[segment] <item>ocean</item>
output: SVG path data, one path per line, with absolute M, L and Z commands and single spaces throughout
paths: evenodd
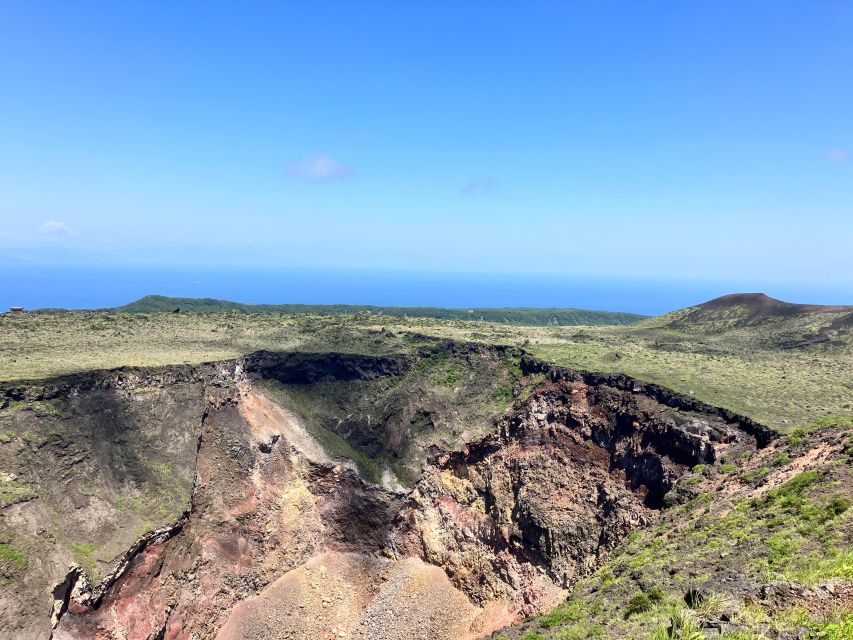
M 388 306 L 490 307 L 571 307 L 597 310 L 622 311 L 653 315 L 695 304 L 732 292 L 759 291 L 788 301 L 833 304 L 853 304 L 853 287 L 829 285 L 694 281 L 687 280 L 545 275 L 498 275 L 384 271 L 372 270 L 252 268 L 105 266 L 41 266 L 14 265 L 0 267 L 0 308 L 16 305 L 28 308 L 54 307 L 71 309 L 112 307 L 125 304 L 148 294 L 188 297 L 209 297 L 248 303 L 365 304 Z

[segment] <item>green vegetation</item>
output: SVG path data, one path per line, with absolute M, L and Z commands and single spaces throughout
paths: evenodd
M 848 427 L 853 426 L 853 416 L 845 415 L 828 415 L 817 419 L 811 424 L 805 427 L 798 427 L 791 432 L 789 439 L 790 444 L 795 446 L 803 441 L 807 435 L 821 429 L 831 427 Z
M 372 482 L 377 483 L 381 482 L 384 469 L 386 465 L 382 455 L 371 456 L 354 447 L 347 439 L 327 426 L 328 422 L 323 420 L 323 414 L 327 411 L 333 411 L 331 399 L 344 390 L 347 386 L 332 382 L 324 383 L 311 387 L 305 387 L 298 385 L 286 385 L 273 381 L 264 383 L 265 391 L 295 411 L 304 421 L 306 428 L 332 458 L 349 459 L 355 463 L 361 475 Z
M 657 604 L 664 600 L 664 593 L 657 587 L 635 593 L 629 600 L 623 616 L 627 619 L 634 615 L 650 611 Z
M 494 318 L 496 322 L 420 317 L 337 308 L 344 315 L 329 315 L 331 307 L 312 315 L 310 306 L 292 314 L 240 310 L 182 313 L 145 312 L 134 302 L 135 314 L 110 311 L 36 312 L 0 316 L 0 348 L 6 356 L 0 363 L 0 380 L 39 378 L 90 369 L 194 363 L 232 358 L 260 350 L 333 351 L 376 354 L 406 353 L 444 338 L 523 347 L 535 357 L 580 370 L 621 373 L 664 386 L 716 406 L 727 408 L 787 433 L 827 415 L 826 421 L 839 420 L 853 413 L 849 376 L 853 366 L 853 337 L 844 310 L 821 309 L 779 316 L 758 317 L 748 309 L 694 308 L 621 326 L 568 326 L 576 321 L 597 322 L 592 319 L 559 320 L 563 326 L 521 326 L 512 322 L 537 323 L 523 316 Z M 151 308 L 178 307 L 171 301 Z M 454 373 L 448 373 L 447 384 L 454 384 Z
M 404 485 L 411 486 L 419 476 L 422 463 L 431 444 L 447 449 L 484 434 L 491 429 L 492 420 L 510 404 L 521 385 L 518 356 L 507 355 L 497 362 L 491 350 L 455 352 L 443 347 L 421 356 L 413 367 L 401 375 L 356 381 L 321 381 L 311 384 L 284 384 L 269 380 L 262 385 L 265 391 L 302 418 L 306 428 L 333 458 L 354 460 L 363 477 L 379 483 L 388 471 Z M 359 433 L 358 439 L 351 438 L 351 433 Z
M 772 462 L 772 466 L 776 467 L 784 465 L 790 462 L 790 457 L 787 452 L 782 452 L 773 458 Z
M 524 631 L 541 640 L 590 637 L 590 631 L 602 628 L 610 638 L 705 639 L 706 623 L 723 619 L 731 621 L 717 637 L 732 640 L 768 640 L 783 632 L 806 630 L 802 638 L 851 638 L 851 611 L 828 606 L 823 613 L 794 609 L 784 610 L 765 602 L 759 607 L 761 585 L 791 582 L 804 588 L 834 580 L 853 581 L 853 460 L 831 456 L 796 474 L 791 472 L 819 447 L 831 446 L 840 451 L 850 433 L 844 420 L 831 419 L 804 428 L 805 438 L 785 437 L 769 449 L 731 463 L 693 468 L 692 499 L 664 510 L 657 524 L 633 532 L 625 539 L 613 557 L 594 574 L 576 584 L 569 600 L 548 614 L 524 623 Z M 731 465 L 730 473 L 713 473 L 727 465 Z M 741 477 L 731 473 L 740 468 Z
M 503 323 L 514 325 L 547 326 L 592 325 L 617 325 L 635 322 L 647 316 L 621 312 L 594 311 L 570 308 L 463 308 L 415 307 L 388 307 L 368 305 L 316 305 L 294 304 L 248 304 L 205 298 L 178 298 L 150 295 L 114 310 L 123 313 L 142 313 L 173 312 L 176 308 L 183 312 L 225 312 L 234 311 L 242 313 L 304 315 L 351 315 L 366 314 L 402 318 L 422 318 Z
M 159 526 L 176 521 L 181 515 L 186 506 L 186 496 L 191 495 L 192 487 L 174 473 L 162 474 L 152 486 L 143 487 L 139 494 L 119 496 L 114 503 L 115 508 L 123 512 L 125 518 L 131 517 L 141 523 L 138 527 L 138 536 L 143 534 L 154 528 L 150 521 L 156 521 Z M 162 468 L 169 466 L 155 462 L 151 464 L 152 470 L 160 476 Z
M 138 303 L 120 311 L 40 312 L 0 316 L 0 380 L 20 380 L 101 368 L 195 363 L 232 358 L 260 350 L 409 356 L 418 363 L 403 375 L 345 383 L 323 380 L 309 385 L 268 383 L 262 389 L 292 409 L 333 457 L 354 460 L 364 476 L 379 483 L 391 472 L 405 484 L 411 484 L 430 444 L 445 447 L 476 438 L 491 427 L 491 419 L 543 381 L 543 375 L 524 376 L 518 350 L 457 349 L 443 339 L 521 348 L 538 358 L 576 369 L 627 374 L 744 414 L 791 434 L 769 449 L 742 456 L 737 447 L 716 464 L 695 466 L 677 483 L 675 499 L 654 525 L 633 532 L 604 566 L 576 586 L 570 599 L 546 615 L 529 622 L 521 637 L 566 639 L 611 636 L 664 639 L 701 637 L 703 623 L 724 614 L 741 627 L 737 634 L 722 633 L 721 638 L 757 639 L 770 630 L 807 629 L 813 638 L 849 638 L 852 621 L 843 615 L 815 617 L 803 611 L 780 612 L 724 597 L 726 585 L 735 584 L 747 594 L 775 580 L 815 585 L 829 579 L 853 580 L 853 458 L 851 376 L 853 369 L 853 338 L 839 311 L 817 310 L 768 318 L 740 308 L 686 310 L 624 326 L 571 326 L 568 317 L 546 318 L 555 310 L 503 310 L 500 318 L 453 310 L 408 310 L 359 307 L 252 307 L 200 300 L 195 308 L 181 301 L 148 299 L 149 309 Z M 146 478 L 126 493 L 105 495 L 134 531 L 174 520 L 191 489 L 161 453 L 151 450 L 145 459 Z M 53 445 L 73 463 L 79 454 L 61 427 L 66 403 L 6 401 L 0 409 L 0 444 L 8 456 Z M 63 539 L 79 564 L 97 581 L 100 558 L 115 557 L 112 546 Z M 28 543 L 0 539 L 2 578 L 27 568 L 27 557 L 36 557 Z M 28 487 L 11 475 L 0 483 L 0 507 L 33 497 Z M 837 434 L 818 443 L 842 454 L 823 460 L 815 439 L 828 432 Z M 696 586 L 706 594 L 689 607 L 683 596 Z M 181 314 L 157 312 L 158 307 L 182 306 Z M 135 395 L 156 394 L 157 389 L 140 388 Z M 132 461 L 114 460 L 117 472 Z
M 853 369 L 853 337 L 839 312 L 819 309 L 767 318 L 746 309 L 687 310 L 622 326 L 540 326 L 529 316 L 505 316 L 496 322 L 418 317 L 407 311 L 367 308 L 272 308 L 188 309 L 170 300 L 161 303 L 183 307 L 180 314 L 144 310 L 32 313 L 0 316 L 0 380 L 39 378 L 88 369 L 192 363 L 233 358 L 259 350 L 407 355 L 419 362 L 405 375 L 353 382 L 319 381 L 309 385 L 269 383 L 262 388 L 294 411 L 333 457 L 353 459 L 364 476 L 378 482 L 390 471 L 406 485 L 412 482 L 430 444 L 446 447 L 478 437 L 515 398 L 526 396 L 544 377 L 522 374 L 519 350 L 457 350 L 442 339 L 518 347 L 541 359 L 581 370 L 625 373 L 738 412 L 791 434 L 770 448 L 748 455 L 735 448 L 715 465 L 696 465 L 676 485 L 678 497 L 654 525 L 633 532 L 604 567 L 578 583 L 570 599 L 546 615 L 529 622 L 521 637 L 532 639 L 619 636 L 663 639 L 700 637 L 703 622 L 726 613 L 742 630 L 721 638 L 757 639 L 770 630 L 808 629 L 813 638 L 849 638 L 852 621 L 843 615 L 815 618 L 802 611 L 769 610 L 723 596 L 720 585 L 736 584 L 747 593 L 776 580 L 815 585 L 829 579 L 853 580 L 853 513 L 850 489 L 853 484 L 853 403 L 850 373 Z M 129 494 L 108 497 L 136 529 L 173 520 L 190 489 L 165 459 L 154 452 L 145 461 L 151 475 Z M 35 450 L 59 433 L 42 426 L 61 422 L 66 404 L 7 402 L 0 410 L 0 444 L 10 456 L 20 447 Z M 75 559 L 97 580 L 99 555 L 113 558 L 115 549 L 78 541 L 71 546 Z M 32 549 L 3 540 L 0 551 L 4 571 L 24 567 Z M 28 487 L 13 479 L 0 483 L 0 506 L 29 497 Z M 683 595 L 696 586 L 707 595 L 689 607 Z M 817 442 L 842 454 L 824 460 Z M 157 389 L 139 389 L 136 395 L 154 393 Z M 364 434 L 358 442 L 349 439 L 351 433 Z M 58 447 L 75 457 L 74 448 Z
M 764 479 L 768 475 L 770 474 L 771 470 L 768 466 L 763 466 L 758 468 L 750 470 L 742 475 L 742 478 L 745 483 L 754 483 Z
M 514 397 L 512 389 L 510 387 L 502 386 L 496 389 L 496 395 L 498 403 L 503 406 L 509 406 L 511 403 Z
M 33 490 L 28 486 L 17 481 L 9 479 L 4 479 L 0 478 L 0 509 L 4 508 L 10 505 L 29 500 L 35 497 Z
M 0 542 L 0 572 L 5 572 L 5 570 L 22 571 L 28 567 L 28 561 L 24 556 L 18 552 L 12 549 L 9 543 Z
M 691 613 L 681 606 L 676 605 L 670 607 L 670 612 L 668 616 L 668 620 L 658 627 L 651 635 L 651 640 L 705 640 L 706 636 L 703 630 L 697 621 Z
M 76 542 L 72 544 L 72 554 L 75 560 L 91 579 L 93 583 L 97 583 L 100 579 L 101 574 L 96 556 L 101 547 L 100 545 L 93 543 Z

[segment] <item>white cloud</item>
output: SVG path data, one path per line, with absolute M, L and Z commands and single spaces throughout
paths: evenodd
M 288 164 L 285 172 L 292 177 L 313 182 L 329 182 L 352 177 L 355 173 L 352 167 L 337 160 L 327 154 L 317 153 Z
M 36 228 L 36 233 L 43 237 L 56 238 L 66 238 L 76 235 L 68 225 L 59 221 L 52 220 L 43 223 Z
M 497 188 L 497 184 L 494 179 L 487 177 L 478 177 L 470 180 L 461 188 L 462 193 L 471 195 L 480 194 L 488 194 L 493 192 Z
M 829 150 L 826 155 L 826 159 L 831 162 L 839 163 L 847 161 L 849 158 L 849 151 L 844 148 L 837 147 Z

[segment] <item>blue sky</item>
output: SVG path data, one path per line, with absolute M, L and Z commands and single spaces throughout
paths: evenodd
M 0 7 L 0 262 L 7 264 L 203 264 L 278 267 L 347 267 L 461 272 L 697 278 L 752 283 L 815 281 L 849 294 L 853 287 L 853 3 L 841 0 L 673 2 L 449 2 L 171 3 L 41 2 L 6 0 Z

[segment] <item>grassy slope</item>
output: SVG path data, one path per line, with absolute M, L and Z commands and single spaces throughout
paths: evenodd
M 228 313 L 157 314 L 92 311 L 0 315 L 0 380 L 38 378 L 87 369 L 207 361 L 234 357 L 260 349 L 390 353 L 411 350 L 442 337 L 521 346 L 540 358 L 579 369 L 606 372 L 622 372 L 736 411 L 784 432 L 808 424 L 828 414 L 853 414 L 853 330 L 838 322 L 838 312 L 815 312 L 776 319 L 719 320 L 720 313 L 684 323 L 688 309 L 627 326 L 527 327 L 491 323 L 366 315 L 329 316 Z M 824 335 L 829 340 L 809 343 L 809 336 Z
M 635 322 L 646 317 L 638 314 L 619 312 L 596 311 L 568 308 L 481 308 L 459 309 L 432 307 L 405 307 L 358 305 L 248 304 L 205 298 L 179 298 L 151 295 L 114 310 L 125 313 L 146 313 L 179 309 L 184 312 L 218 312 L 237 311 L 245 313 L 263 313 L 329 315 L 351 315 L 366 313 L 403 318 L 427 318 L 447 320 L 475 320 L 519 325 L 542 326 L 593 325 L 620 325 Z
M 841 595 L 853 579 L 853 378 L 851 363 L 851 309 L 789 305 L 761 296 L 740 296 L 708 303 L 648 320 L 611 342 L 617 367 L 667 381 L 663 361 L 705 400 L 729 387 L 733 391 L 716 402 L 784 427 L 838 407 L 844 415 L 821 418 L 805 429 L 796 429 L 753 457 L 698 467 L 682 479 L 657 525 L 635 532 L 607 564 L 577 586 L 565 604 L 504 634 L 505 639 L 535 640 L 601 637 L 702 640 L 707 637 L 705 626 L 719 624 L 721 639 L 758 640 L 781 637 L 835 640 L 853 639 L 853 612 L 850 597 Z M 568 358 L 579 359 L 577 350 L 563 347 Z M 699 600 L 686 597 L 691 589 L 703 594 Z M 822 588 L 827 583 L 830 589 L 842 589 L 834 595 Z M 599 340 L 591 340 L 594 349 L 603 347 Z

